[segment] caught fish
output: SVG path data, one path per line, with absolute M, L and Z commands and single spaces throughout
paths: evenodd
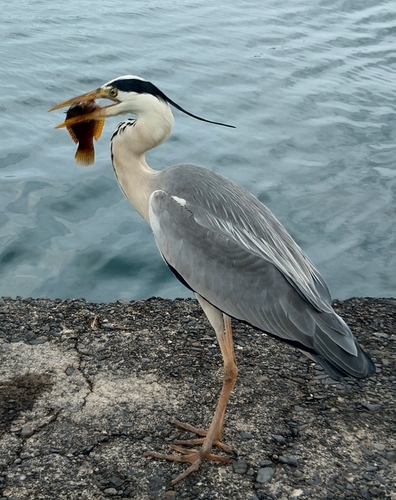
M 101 119 L 102 120 L 91 120 L 70 125 L 65 125 L 72 139 L 78 146 L 75 156 L 76 163 L 81 166 L 88 166 L 93 164 L 95 160 L 95 156 L 93 139 L 98 140 L 102 132 L 105 120 Z M 88 102 L 83 102 L 72 105 L 67 112 L 65 121 L 73 117 L 90 113 L 99 107 L 93 100 Z

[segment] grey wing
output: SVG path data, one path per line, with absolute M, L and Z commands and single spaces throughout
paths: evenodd
M 275 266 L 302 297 L 317 310 L 323 312 L 332 312 L 330 293 L 323 279 L 306 256 L 268 208 L 242 187 L 216 173 L 200 167 L 189 165 L 179 165 L 167 169 L 161 173 L 163 177 L 160 187 L 169 193 L 186 198 L 186 207 L 192 211 L 196 223 L 214 231 L 225 235 L 239 245 L 260 258 L 264 258 Z
M 227 315 L 246 322 L 258 328 L 309 350 L 317 351 L 331 359 L 334 343 L 353 356 L 357 356 L 357 347 L 349 328 L 330 308 L 332 312 L 320 313 L 304 298 L 264 253 L 253 249 L 242 239 L 236 240 L 229 231 L 218 224 L 209 224 L 210 216 L 203 217 L 202 207 L 193 206 L 186 201 L 171 196 L 163 191 L 157 190 L 150 196 L 150 221 L 157 245 L 163 257 L 189 287 Z

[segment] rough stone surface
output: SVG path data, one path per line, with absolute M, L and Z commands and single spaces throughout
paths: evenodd
M 234 460 L 233 462 L 233 466 L 234 472 L 241 474 L 245 474 L 246 473 L 248 468 L 248 464 L 246 461 L 242 460 Z
M 396 499 L 396 372 L 396 299 L 355 299 L 335 303 L 335 307 L 350 325 L 359 341 L 375 360 L 378 373 L 363 382 L 347 378 L 334 382 L 317 366 L 299 352 L 242 324 L 233 323 L 239 376 L 228 407 L 223 440 L 237 452 L 236 466 L 207 462 L 199 470 L 174 487 L 170 485 L 172 479 L 185 470 L 186 465 L 145 458 L 142 453 L 151 450 L 168 453 L 168 445 L 175 439 L 192 437 L 189 433 L 174 427 L 170 421 L 174 418 L 205 428 L 209 425 L 222 382 L 222 360 L 214 335 L 196 301 L 155 299 L 107 304 L 92 304 L 82 300 L 16 299 L 2 298 L 0 302 L 0 499 L 60 500 L 121 498 L 142 499 L 270 499 Z M 252 435 L 255 439 L 241 439 L 241 433 Z M 272 475 L 266 483 L 258 481 L 266 478 L 269 468 Z
M 258 483 L 266 483 L 270 481 L 274 475 L 275 471 L 271 468 L 267 467 L 266 468 L 262 468 L 258 470 L 256 479 Z

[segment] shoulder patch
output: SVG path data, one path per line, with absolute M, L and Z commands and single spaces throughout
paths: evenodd
M 174 199 L 180 206 L 185 206 L 186 204 L 186 200 L 182 198 L 180 198 L 176 196 L 171 196 L 173 200 Z

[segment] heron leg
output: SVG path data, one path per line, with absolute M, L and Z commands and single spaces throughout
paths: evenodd
M 186 430 L 196 433 L 200 438 L 182 441 L 177 441 L 176 444 L 194 445 L 201 444 L 200 449 L 192 449 L 174 445 L 169 446 L 180 455 L 172 454 L 164 454 L 153 452 L 146 453 L 145 456 L 192 464 L 171 483 L 175 484 L 183 479 L 193 472 L 199 469 L 202 462 L 206 460 L 212 460 L 224 463 L 230 463 L 231 459 L 227 457 L 216 455 L 211 452 L 213 446 L 217 446 L 227 453 L 233 454 L 232 449 L 220 442 L 222 434 L 226 409 L 231 392 L 236 382 L 238 370 L 237 369 L 232 334 L 231 322 L 230 318 L 221 312 L 201 297 L 197 295 L 199 301 L 212 326 L 215 330 L 222 354 L 224 365 L 224 376 L 222 388 L 211 424 L 207 432 L 189 425 L 178 421 L 174 422 L 176 425 Z

